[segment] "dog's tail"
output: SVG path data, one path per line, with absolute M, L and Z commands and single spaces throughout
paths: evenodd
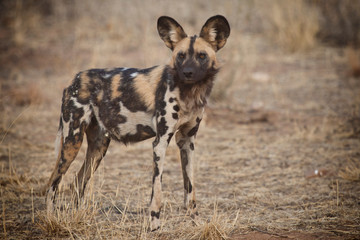
M 59 161 L 61 157 L 61 151 L 63 144 L 63 130 L 62 117 L 60 117 L 60 122 L 58 131 L 57 136 L 55 142 L 55 155 L 57 159 L 57 161 Z M 44 195 L 48 192 L 49 188 L 50 188 L 51 182 L 52 177 L 50 177 L 49 181 L 45 184 L 39 188 L 39 194 Z
M 63 130 L 62 117 L 60 117 L 60 121 L 58 130 L 57 135 L 55 142 L 55 156 L 56 156 L 58 160 L 60 156 L 63 143 Z

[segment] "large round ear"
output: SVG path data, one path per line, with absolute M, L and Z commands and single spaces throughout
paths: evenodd
M 158 32 L 162 40 L 165 42 L 166 46 L 173 50 L 178 42 L 187 36 L 180 24 L 177 23 L 173 18 L 165 16 L 163 16 L 158 19 L 157 26 Z
M 224 17 L 220 15 L 216 15 L 208 19 L 202 28 L 200 33 L 200 37 L 201 37 L 205 40 L 210 43 L 215 51 L 217 51 L 222 48 L 225 44 L 230 34 L 230 27 L 228 22 L 225 17 Z

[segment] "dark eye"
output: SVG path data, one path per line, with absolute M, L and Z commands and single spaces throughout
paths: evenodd
M 180 60 L 184 60 L 186 56 L 185 53 L 180 52 L 179 54 L 178 52 L 177 58 Z
M 200 53 L 199 52 L 198 57 L 200 60 L 205 60 L 207 57 L 206 53 Z

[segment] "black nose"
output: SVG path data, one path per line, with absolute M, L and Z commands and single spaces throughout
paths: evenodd
M 185 68 L 183 72 L 184 76 L 187 78 L 191 78 L 193 73 L 192 70 L 193 69 Z

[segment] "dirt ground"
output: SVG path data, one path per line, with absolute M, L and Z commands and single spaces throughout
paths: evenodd
M 2 32 L 0 67 L 0 160 L 1 214 L 0 235 L 2 239 L 78 238 L 83 239 L 360 239 L 360 79 L 350 76 L 346 49 L 318 46 L 310 51 L 289 53 L 278 47 L 262 35 L 244 30 L 237 36 L 235 27 L 226 46 L 219 53 L 224 65 L 196 139 L 195 185 L 200 219 L 192 220 L 183 208 L 183 188 L 178 151 L 173 142 L 168 149 L 163 178 L 162 228 L 155 233 L 148 232 L 148 206 L 151 192 L 152 160 L 151 140 L 128 146 L 113 141 L 107 154 L 93 178 L 86 196 L 85 208 L 75 210 L 70 207 L 50 218 L 45 212 L 45 197 L 38 193 L 39 188 L 45 184 L 55 163 L 54 145 L 59 117 L 62 91 L 78 71 L 94 67 L 148 67 L 154 64 L 165 64 L 170 54 L 157 35 L 155 27 L 156 19 L 146 25 L 147 43 L 153 50 L 149 51 L 147 45 L 134 46 L 126 40 L 117 46 L 118 37 L 100 39 L 96 36 L 90 36 L 79 30 L 74 40 L 61 29 L 47 29 L 46 41 L 38 35 L 32 36 L 32 45 L 12 46 L 6 44 L 6 31 Z M 87 144 L 83 144 L 81 151 L 64 178 L 65 204 L 68 200 L 66 190 L 82 163 Z M 210 14 L 194 25 L 197 30 Z M 235 15 L 230 15 L 230 24 L 235 25 Z M 181 16 L 178 22 L 185 21 L 187 16 Z M 186 22 L 185 30 L 193 23 Z M 107 32 L 113 29 L 110 23 Z

